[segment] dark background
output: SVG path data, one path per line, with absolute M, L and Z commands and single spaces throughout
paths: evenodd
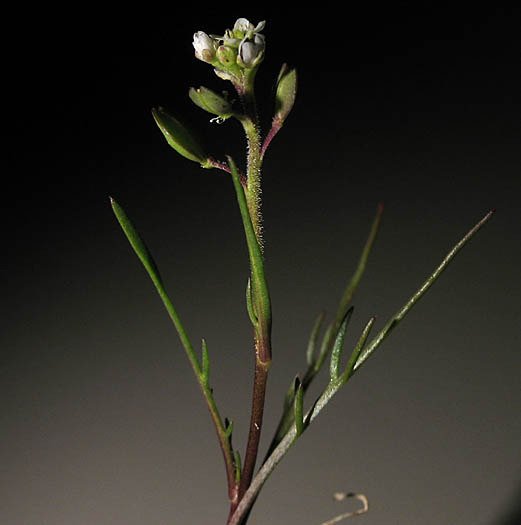
M 189 86 L 229 87 L 193 56 L 192 35 L 197 29 L 218 35 L 243 15 L 255 23 L 266 18 L 267 56 L 258 74 L 257 91 L 263 122 L 270 122 L 272 84 L 284 60 L 299 69 L 299 91 L 294 111 L 266 154 L 263 186 L 267 271 L 272 292 L 274 360 L 269 382 L 264 447 L 276 424 L 283 395 L 296 372 L 303 370 L 305 345 L 314 318 L 321 309 L 332 312 L 356 264 L 378 202 L 386 203 L 382 227 L 357 297 L 348 346 L 353 344 L 369 316 L 377 315 L 377 329 L 405 302 L 458 239 L 492 207 L 498 210 L 493 219 L 461 253 L 424 300 L 336 398 L 281 463 L 262 491 L 250 523 L 319 524 L 345 508 L 330 499 L 335 491 L 365 492 L 372 508 L 363 523 L 508 525 L 519 522 L 521 417 L 520 297 L 520 9 L 462 10 L 400 7 L 328 9 L 301 8 L 286 15 L 265 9 L 205 8 L 195 5 L 183 14 L 144 9 L 131 18 L 127 10 L 110 19 L 101 13 L 30 12 L 30 23 L 13 18 L 16 36 L 7 46 L 4 67 L 4 127 L 8 134 L 3 194 L 1 375 L 0 504 L 3 523 L 10 525 L 224 523 L 227 511 L 223 464 L 208 415 L 179 341 L 146 274 L 129 247 L 111 211 L 108 196 L 116 197 L 145 237 L 195 347 L 203 335 L 209 343 L 213 385 L 221 412 L 235 421 L 234 444 L 243 451 L 249 414 L 251 373 L 251 332 L 243 302 L 249 264 L 231 181 L 222 171 L 202 170 L 170 149 L 152 120 L 149 109 L 161 104 L 194 129 L 212 154 L 221 159 L 229 152 L 242 164 L 244 140 L 237 122 L 216 125 L 186 97 Z

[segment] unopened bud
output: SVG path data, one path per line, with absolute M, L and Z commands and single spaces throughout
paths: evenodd
M 218 47 L 216 54 L 217 58 L 222 65 L 227 68 L 232 66 L 236 64 L 237 54 L 237 50 L 230 46 L 226 45 L 222 45 Z
M 195 50 L 195 54 L 197 58 L 205 62 L 211 63 L 215 58 L 217 45 L 218 43 L 216 40 L 209 36 L 203 31 L 199 31 L 193 35 L 193 45 Z
M 242 67 L 253 68 L 260 64 L 264 57 L 265 43 L 264 35 L 258 34 L 254 34 L 251 39 L 244 38 L 239 46 L 237 61 Z

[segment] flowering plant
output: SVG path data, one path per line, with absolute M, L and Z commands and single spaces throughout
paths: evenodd
M 200 108 L 213 115 L 212 120 L 221 123 L 233 118 L 241 124 L 247 139 L 246 167 L 242 171 L 230 156 L 221 161 L 209 156 L 184 125 L 162 108 L 152 109 L 153 117 L 170 146 L 187 159 L 207 168 L 219 169 L 229 174 L 235 191 L 246 239 L 250 263 L 249 276 L 246 288 L 246 306 L 253 329 L 253 346 L 255 358 L 252 405 L 248 439 L 244 457 L 232 445 L 233 424 L 220 416 L 210 383 L 210 358 L 206 341 L 202 340 L 202 350 L 199 358 L 168 295 L 156 264 L 141 237 L 120 205 L 111 198 L 113 210 L 129 241 L 152 280 L 178 333 L 212 417 L 224 460 L 230 509 L 226 525 L 246 524 L 251 509 L 265 481 L 288 450 L 341 388 L 361 367 L 431 286 L 463 246 L 492 216 L 492 211 L 486 214 L 452 249 L 421 286 L 371 340 L 369 336 L 375 322 L 375 316 L 368 320 L 345 366 L 340 365 L 346 329 L 353 313 L 352 298 L 362 276 L 380 224 L 383 206 L 379 205 L 358 265 L 341 298 L 335 316 L 325 325 L 324 315 L 318 317 L 313 327 L 306 353 L 306 371 L 292 381 L 285 397 L 280 421 L 259 469 L 255 471 L 258 457 L 267 381 L 272 359 L 271 325 L 272 317 L 268 280 L 264 270 L 264 250 L 261 205 L 261 172 L 263 160 L 270 143 L 284 124 L 294 105 L 297 88 L 297 74 L 294 68 L 283 65 L 276 81 L 273 119 L 267 133 L 263 135 L 257 112 L 254 84 L 256 74 L 265 56 L 264 21 L 254 25 L 243 17 L 221 36 L 209 35 L 202 31 L 194 33 L 193 44 L 196 58 L 211 65 L 219 78 L 231 82 L 238 96 L 238 105 L 224 93 L 217 93 L 205 87 L 189 88 L 189 98 Z M 310 385 L 329 359 L 329 380 L 322 393 L 306 411 L 304 407 L 304 397 Z M 361 510 L 334 518 L 331 522 L 367 511 L 367 501 L 362 494 L 348 494 L 357 497 L 364 505 Z

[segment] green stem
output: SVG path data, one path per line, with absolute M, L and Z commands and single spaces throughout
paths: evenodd
M 239 118 L 245 131 L 248 147 L 246 183 L 242 185 L 232 158 L 229 160 L 246 236 L 250 258 L 251 272 L 251 296 L 253 309 L 254 329 L 255 366 L 250 424 L 238 495 L 239 501 L 251 483 L 257 458 L 261 434 L 267 381 L 271 360 L 271 306 L 268 288 L 264 272 L 262 246 L 262 218 L 260 210 L 261 174 L 262 161 L 260 131 L 255 103 L 254 86 L 255 70 L 245 71 L 242 85 L 238 90 L 244 110 L 243 116 Z M 232 504 L 231 515 L 236 505 Z
M 252 221 L 259 245 L 263 247 L 262 236 L 261 193 L 261 166 L 262 162 L 258 126 L 256 122 L 248 118 L 242 121 L 243 126 L 248 140 L 248 152 L 247 179 L 246 195 Z
M 267 379 L 271 361 L 271 304 L 269 292 L 264 270 L 263 256 L 249 208 L 244 188 L 241 182 L 233 159 L 229 156 L 228 160 L 242 218 L 249 254 L 251 270 L 251 282 L 248 292 L 248 301 L 252 300 L 249 308 L 253 310 L 250 315 L 254 329 L 255 361 L 255 368 L 250 426 L 239 490 L 239 500 L 247 489 L 252 479 L 259 448 L 263 417 Z M 236 506 L 232 505 L 231 514 Z
M 200 387 L 206 402 L 217 433 L 226 468 L 229 498 L 233 505 L 238 499 L 238 489 L 235 477 L 235 463 L 229 435 L 223 423 L 214 399 L 212 390 L 208 381 L 208 357 L 206 343 L 203 341 L 203 366 L 201 366 L 189 338 L 172 302 L 167 293 L 158 269 L 149 251 L 141 237 L 124 211 L 115 200 L 111 198 L 111 205 L 118 220 L 132 247 L 140 259 L 153 283 L 175 327 Z
M 241 86 L 236 86 L 244 111 L 243 115 L 237 116 L 243 127 L 246 136 L 248 152 L 247 161 L 247 177 L 245 189 L 247 203 L 257 240 L 262 250 L 262 218 L 260 209 L 261 203 L 260 197 L 261 191 L 261 175 L 262 155 L 261 146 L 260 127 L 258 119 L 254 89 L 254 82 L 256 73 L 256 69 L 245 71 Z

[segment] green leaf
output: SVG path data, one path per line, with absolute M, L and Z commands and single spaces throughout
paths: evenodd
M 431 275 L 426 280 L 420 287 L 388 322 L 385 326 L 371 341 L 359 357 L 354 367 L 353 372 L 357 370 L 380 345 L 387 337 L 394 328 L 398 325 L 417 302 L 428 290 L 447 267 L 459 251 L 491 218 L 495 210 L 491 210 L 453 247 Z
M 189 93 L 189 97 L 195 104 L 204 110 L 219 117 L 224 120 L 232 116 L 232 105 L 226 98 L 202 86 L 199 88 L 190 88 Z
M 152 257 L 147 247 L 139 234 L 124 211 L 116 201 L 111 197 L 110 199 L 112 207 L 117 219 L 128 239 L 132 247 L 145 267 L 150 276 L 156 285 L 162 286 L 162 280 L 155 262 Z
M 366 341 L 369 335 L 371 329 L 377 317 L 372 317 L 368 322 L 364 328 L 358 342 L 354 349 L 352 353 L 345 369 L 342 375 L 342 381 L 344 382 L 348 380 L 351 376 L 354 370 L 354 368 L 363 349 Z
M 176 150 L 179 154 L 188 159 L 200 163 L 202 167 L 207 168 L 212 167 L 207 155 L 191 133 L 175 118 L 167 113 L 164 109 L 159 107 L 152 110 L 152 114 L 156 123 L 166 139 L 169 145 Z
M 315 321 L 310 337 L 306 353 L 306 361 L 309 367 L 313 364 L 317 338 L 323 323 L 324 317 L 324 312 L 321 312 Z
M 141 237 L 121 206 L 111 197 L 110 199 L 113 211 L 125 234 L 135 252 L 143 264 L 149 276 L 153 282 L 176 329 L 183 345 L 196 376 L 200 377 L 201 372 L 198 360 L 196 356 L 192 345 L 177 313 L 165 289 L 158 269 L 149 251 Z
M 192 345 L 171 300 L 166 292 L 156 265 L 149 251 L 141 237 L 122 208 L 115 200 L 111 198 L 111 205 L 118 220 L 132 247 L 143 264 L 153 282 L 174 325 L 202 391 L 216 429 L 225 462 L 229 488 L 231 488 L 235 476 L 233 458 L 233 453 L 231 445 L 231 433 L 233 429 L 233 424 L 227 424 L 224 429 L 211 389 L 208 385 L 209 369 L 209 357 L 205 340 L 203 340 L 202 365 L 200 365 Z
M 356 269 L 341 298 L 337 312 L 337 322 L 342 318 L 349 307 L 355 292 L 366 268 L 368 258 L 377 235 L 383 211 L 383 204 L 380 203 L 377 208 L 377 212 L 372 224 L 370 232 L 365 244 Z
M 346 314 L 343 319 L 336 337 L 334 345 L 331 353 L 330 364 L 330 379 L 334 381 L 338 378 L 339 374 L 339 363 L 343 346 L 347 325 L 352 314 L 354 308 L 350 308 Z
M 340 325 L 351 307 L 350 303 L 362 277 L 366 267 L 368 258 L 377 235 L 383 211 L 383 205 L 379 204 L 377 208 L 377 212 L 372 224 L 370 232 L 365 244 L 356 269 L 344 292 L 337 309 L 336 317 L 328 326 L 324 334 L 318 356 L 310 366 L 309 361 L 309 347 L 307 355 L 309 367 L 303 379 L 304 389 L 306 390 L 324 363 L 338 333 Z
M 294 387 L 295 391 L 294 406 L 294 415 L 297 434 L 297 437 L 303 433 L 304 429 L 303 399 L 304 390 L 301 383 L 299 378 L 297 377 L 295 381 L 295 385 Z
M 295 68 L 288 69 L 287 64 L 283 64 L 279 73 L 277 81 L 275 104 L 275 114 L 274 121 L 281 126 L 293 108 L 296 96 L 297 84 L 297 73 Z

